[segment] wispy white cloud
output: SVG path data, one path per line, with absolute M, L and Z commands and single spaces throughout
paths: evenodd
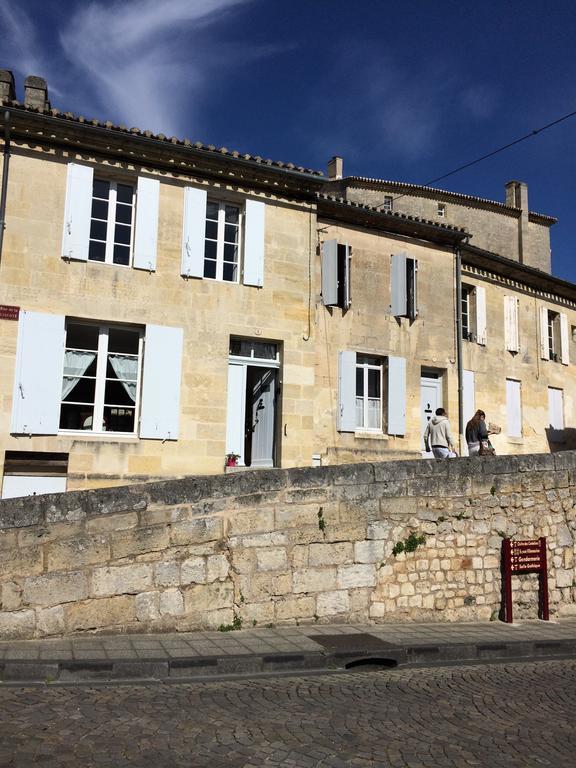
M 33 52 L 36 48 L 36 32 L 35 27 L 31 20 L 23 10 L 7 0 L 0 0 L 0 36 L 3 54 L 6 58 L 2 66 L 13 68 L 20 72 L 26 72 L 27 75 L 39 72 L 41 64 L 37 55 Z

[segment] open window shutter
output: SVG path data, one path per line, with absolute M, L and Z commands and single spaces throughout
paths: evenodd
M 140 437 L 165 440 L 177 440 L 179 433 L 181 366 L 183 339 L 183 332 L 181 328 L 147 325 L 146 329 L 142 389 L 140 424 Z
M 244 257 L 243 284 L 262 287 L 264 275 L 265 218 L 265 205 L 262 201 L 247 200 L 245 212 Z
M 344 255 L 344 303 L 343 309 L 346 310 L 350 307 L 351 303 L 351 248 L 347 243 L 343 247 L 345 252 Z
M 399 254 L 393 254 L 391 258 L 391 313 L 395 316 L 406 316 L 407 312 L 407 293 L 406 270 L 406 256 L 403 252 Z
M 58 432 L 63 373 L 65 338 L 65 316 L 23 311 L 20 312 L 15 375 L 14 382 L 11 432 L 15 434 L 54 434 Z
M 325 306 L 333 306 L 338 304 L 338 245 L 337 240 L 329 240 L 322 243 L 322 301 Z
M 508 437 L 522 437 L 521 398 L 521 385 L 519 381 L 506 379 L 506 399 L 507 421 L 507 431 Z
M 404 358 L 388 356 L 388 426 L 387 430 L 388 434 L 399 435 L 405 435 L 406 429 L 406 361 Z
M 356 353 L 349 351 L 343 351 L 339 353 L 338 378 L 338 397 L 337 430 L 343 432 L 354 432 L 356 427 Z
M 508 351 L 519 352 L 518 315 L 518 299 L 513 296 L 504 296 L 505 323 L 505 338 L 506 348 Z
M 486 306 L 486 299 L 485 288 L 482 286 L 475 286 L 476 306 L 476 325 L 477 343 L 481 345 L 486 345 L 487 341 L 487 329 Z
M 473 371 L 467 370 L 463 370 L 462 387 L 462 406 L 464 426 L 465 429 L 466 424 L 474 415 L 476 410 L 475 401 L 475 375 Z
M 181 272 L 182 276 L 202 278 L 204 273 L 204 259 L 206 216 L 207 194 L 206 190 L 189 187 L 184 189 L 184 204 Z
M 569 364 L 569 341 L 568 322 L 566 314 L 562 313 L 560 315 L 560 330 L 561 352 L 561 360 L 562 364 L 567 365 Z
M 88 256 L 93 184 L 93 168 L 73 163 L 68 163 L 63 239 L 62 246 L 62 258 L 87 261 Z
M 135 235 L 134 244 L 133 267 L 151 271 L 156 271 L 157 234 L 158 230 L 159 189 L 160 185 L 158 180 L 139 176 L 137 189 Z
M 548 311 L 546 307 L 540 307 L 540 351 L 541 359 L 550 360 L 550 354 L 548 332 Z

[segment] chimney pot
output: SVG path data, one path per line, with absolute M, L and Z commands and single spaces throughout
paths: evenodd
M 528 188 L 526 183 L 513 180 L 506 183 L 505 187 L 506 195 L 505 201 L 507 206 L 524 210 L 528 213 Z
M 339 156 L 335 156 L 328 162 L 328 176 L 329 180 L 335 180 L 342 179 L 343 175 L 343 158 Z
M 5 100 L 12 101 L 16 99 L 15 90 L 15 83 L 13 73 L 8 70 L 0 70 L 0 100 Z
M 50 109 L 50 103 L 48 99 L 48 92 L 46 80 L 40 77 L 31 75 L 25 79 L 25 97 L 24 102 L 26 107 L 46 109 Z

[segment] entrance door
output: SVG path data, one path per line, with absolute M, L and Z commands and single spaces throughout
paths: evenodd
M 437 408 L 442 407 L 442 380 L 439 374 L 432 374 L 429 373 L 421 375 L 421 452 L 423 457 L 428 458 L 433 458 L 432 450 L 426 453 L 423 436 L 430 418 L 434 415 Z
M 247 402 L 246 413 L 250 420 L 247 424 L 246 435 L 246 457 L 252 467 L 272 467 L 274 463 L 275 409 L 276 397 L 276 388 L 277 370 L 258 367 L 248 367 L 247 380 Z

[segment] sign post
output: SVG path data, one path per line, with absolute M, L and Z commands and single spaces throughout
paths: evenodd
M 539 539 L 514 541 L 509 538 L 504 539 L 502 545 L 504 606 L 504 621 L 511 624 L 513 620 L 512 597 L 512 575 L 537 572 L 539 576 L 539 597 L 538 618 L 549 621 L 549 609 L 548 594 L 546 537 L 540 537 Z

